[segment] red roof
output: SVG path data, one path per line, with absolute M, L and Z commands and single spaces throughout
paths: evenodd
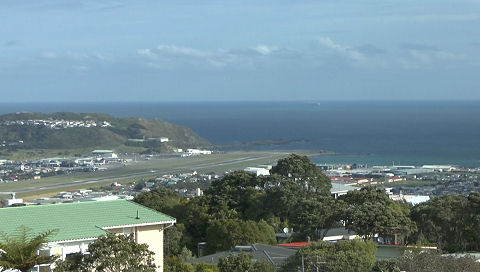
M 276 244 L 276 246 L 289 247 L 303 247 L 311 244 L 311 242 L 295 242 L 293 243 L 288 243 L 280 244 Z

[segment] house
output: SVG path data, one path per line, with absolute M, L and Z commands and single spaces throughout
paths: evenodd
M 73 253 L 81 252 L 85 253 L 88 249 L 88 245 L 94 241 L 100 236 L 109 232 L 117 234 L 132 235 L 137 243 L 145 243 L 154 254 L 155 263 L 158 267 L 157 271 L 163 271 L 163 233 L 165 229 L 176 223 L 176 219 L 133 202 L 125 200 L 112 200 L 108 201 L 97 201 L 28 206 L 9 208 L 0 208 L 0 232 L 11 233 L 21 226 L 26 226 L 36 233 L 52 230 L 57 230 L 50 238 L 49 242 L 40 250 L 39 254 L 58 255 L 63 261 Z M 45 265 L 40 269 L 48 271 L 52 269 L 53 265 Z M 38 272 L 41 267 L 36 267 Z
M 331 196 L 335 198 L 335 199 L 339 197 L 348 193 L 348 191 L 357 190 L 361 189 L 359 187 L 351 186 L 350 184 L 339 182 L 335 182 L 333 181 L 331 182 L 332 186 L 330 190 Z

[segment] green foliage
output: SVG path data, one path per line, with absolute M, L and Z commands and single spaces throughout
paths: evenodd
M 177 210 L 177 206 L 181 205 L 183 199 L 175 192 L 171 190 L 167 189 L 163 187 L 158 187 L 150 191 L 142 193 L 136 196 L 133 201 L 137 203 L 155 210 L 174 216 Z
M 216 265 L 201 263 L 197 264 L 194 264 L 194 271 L 197 272 L 217 272 L 219 271 L 217 266 Z
M 56 263 L 55 262 L 55 267 L 54 272 L 67 272 L 78 271 L 82 271 L 83 267 L 83 261 L 84 255 L 81 253 L 75 253 L 70 255 L 63 261 L 58 259 Z
M 303 199 L 299 201 L 295 207 L 295 211 L 292 216 L 292 224 L 297 234 L 297 238 L 304 241 L 307 237 L 307 236 L 314 240 L 321 239 L 325 236 L 326 231 L 339 222 L 341 215 L 341 210 L 337 202 L 330 196 L 321 197 L 310 199 Z
M 55 272 L 65 272 L 69 271 L 90 272 L 94 271 L 111 272 L 123 271 L 126 272 L 155 272 L 156 268 L 153 257 L 154 253 L 148 250 L 148 245 L 144 244 L 138 244 L 133 240 L 133 236 L 125 236 L 110 233 L 100 237 L 88 246 L 88 250 L 89 254 L 78 256 L 73 260 L 68 260 L 64 262 L 58 262 Z
M 415 224 L 410 220 L 409 216 L 410 206 L 404 203 L 394 201 L 390 199 L 383 189 L 377 189 L 373 186 L 369 186 L 357 191 L 350 191 L 339 199 L 346 204 L 346 209 L 344 213 L 344 219 L 346 228 L 354 231 L 367 238 L 372 238 L 376 234 L 385 237 L 391 236 L 394 229 L 398 231 L 402 235 L 406 236 L 416 230 Z
M 428 250 L 418 254 L 409 254 L 403 257 L 398 258 L 396 262 L 401 271 L 412 272 L 448 272 L 455 271 L 472 272 L 476 272 L 480 271 L 480 263 L 476 263 L 474 258 L 467 256 L 460 257 L 446 256 L 442 256 L 439 252 Z
M 450 252 L 467 251 L 480 251 L 480 194 L 474 192 L 468 198 L 456 195 L 448 195 L 434 198 L 427 202 L 415 206 L 412 211 L 411 216 L 418 226 L 419 230 L 415 238 L 418 240 L 425 240 L 436 243 L 440 249 Z
M 218 265 L 219 272 L 246 272 L 244 271 L 253 272 L 273 272 L 277 270 L 274 267 L 268 263 L 261 261 L 254 262 L 251 255 L 248 255 L 242 252 L 238 255 L 230 254 L 229 256 L 220 258 Z
M 192 259 L 192 254 L 189 250 L 184 247 L 178 255 L 166 257 L 164 271 L 173 272 L 218 272 L 218 267 L 215 265 L 202 263 L 198 263 L 192 264 L 186 262 Z
M 336 243 L 325 242 L 323 241 L 314 243 L 308 246 L 302 248 L 286 262 L 281 271 L 297 271 L 297 269 L 301 269 L 303 264 L 306 271 L 320 271 L 343 272 L 348 271 L 357 272 L 370 271 L 375 263 L 376 244 L 371 241 L 364 242 L 359 240 L 353 240 L 351 241 L 340 241 Z
M 270 172 L 273 174 L 264 181 L 264 185 L 267 194 L 265 204 L 265 209 L 269 211 L 276 216 L 280 217 L 284 221 L 291 221 L 297 211 L 299 203 L 306 201 L 316 201 L 330 195 L 331 182 L 329 178 L 318 169 L 315 164 L 310 161 L 308 157 L 292 154 L 286 158 L 279 160 L 276 166 L 274 166 Z
M 225 204 L 229 209 L 234 210 L 239 218 L 246 220 L 258 220 L 263 217 L 263 209 L 258 209 L 258 207 L 263 205 L 266 195 L 263 189 L 262 179 L 257 177 L 252 173 L 244 171 L 236 171 L 227 175 L 221 179 L 214 180 L 209 188 L 203 193 L 209 198 L 209 207 L 220 207 Z M 222 218 L 225 216 L 218 213 L 218 217 Z
M 388 259 L 390 260 L 380 260 L 376 261 L 374 267 L 372 268 L 372 272 L 399 272 L 401 271 L 397 264 L 397 260 L 393 259 Z
M 0 267 L 7 268 L 17 269 L 23 272 L 30 271 L 35 265 L 52 263 L 58 258 L 55 256 L 45 256 L 37 255 L 37 251 L 41 249 L 42 245 L 48 242 L 48 238 L 56 231 L 54 230 L 46 231 L 39 234 L 33 234 L 29 228 L 22 226 L 17 229 L 14 233 L 8 234 L 0 231 L 0 248 L 3 252 L 0 251 Z
M 331 183 L 330 179 L 319 169 L 316 166 L 307 156 L 303 156 L 292 154 L 286 158 L 279 160 L 276 165 L 271 170 L 271 175 L 277 175 L 283 178 L 289 178 L 296 182 L 299 186 L 303 187 L 306 193 L 314 193 L 326 196 L 330 195 Z
M 187 201 L 182 201 L 175 192 L 160 188 L 138 195 L 134 201 L 151 208 L 171 215 L 177 218 L 177 222 L 184 224 L 183 236 L 180 240 L 179 233 L 169 235 L 175 239 L 168 241 L 169 231 L 165 234 L 169 247 L 175 251 L 185 245 L 196 252 L 197 243 L 209 240 L 214 241 L 219 240 L 219 234 L 225 233 L 225 243 L 208 243 L 211 251 L 227 249 L 238 244 L 248 244 L 248 242 L 263 242 L 272 243 L 273 232 L 280 231 L 285 227 L 294 227 L 297 231 L 302 240 L 307 236 L 315 238 L 324 236 L 319 229 L 327 229 L 339 222 L 341 213 L 336 202 L 330 197 L 330 180 L 306 157 L 292 155 L 278 162 L 278 166 L 272 169 L 273 176 L 267 177 L 258 177 L 251 173 L 243 171 L 236 171 L 227 175 L 221 179 L 214 180 L 209 188 L 204 191 L 204 196 Z M 238 226 L 243 226 L 253 234 L 247 235 L 240 235 L 241 231 Z M 259 231 L 264 233 L 269 239 L 256 235 Z M 231 237 L 227 231 L 231 231 L 237 237 Z M 289 163 L 293 163 L 295 167 L 288 167 Z M 179 245 L 175 250 L 175 242 Z M 223 227 L 219 222 L 226 223 Z M 210 227 L 210 236 L 207 234 Z M 217 232 L 212 231 L 217 228 Z
M 183 241 L 182 240 L 185 229 L 184 225 L 180 223 L 175 225 L 168 228 L 164 231 L 164 255 L 167 257 L 181 254 L 182 250 L 182 245 L 184 245 Z
M 276 242 L 273 228 L 264 221 L 263 220 L 258 223 L 250 220 L 249 221 L 245 221 L 238 219 L 222 219 L 211 221 L 206 233 L 207 251 L 213 253 L 217 251 L 228 250 L 232 249 L 237 245 L 250 245 L 254 243 L 260 243 L 271 244 Z
M 184 236 L 183 239 L 188 248 L 192 250 L 196 249 L 199 242 L 205 241 L 206 237 L 206 233 L 209 221 L 211 217 L 209 212 L 209 208 L 205 197 L 199 197 L 190 200 L 178 209 L 182 211 L 177 217 L 177 222 L 182 222 L 185 226 Z

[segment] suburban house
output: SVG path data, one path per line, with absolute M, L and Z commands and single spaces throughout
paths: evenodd
M 163 240 L 164 230 L 176 223 L 176 219 L 133 202 L 125 200 L 112 200 L 108 201 L 96 201 L 16 207 L 0 208 L 0 232 L 11 233 L 21 226 L 25 226 L 31 229 L 35 233 L 51 230 L 57 230 L 46 245 L 40 250 L 38 254 L 57 255 L 63 260 L 73 253 L 82 252 L 87 252 L 89 244 L 96 240 L 100 236 L 108 232 L 126 235 L 133 234 L 136 243 L 145 243 L 154 254 L 155 263 L 158 267 L 157 271 L 163 271 Z M 49 271 L 53 268 L 50 264 L 40 267 L 36 267 L 37 271 Z

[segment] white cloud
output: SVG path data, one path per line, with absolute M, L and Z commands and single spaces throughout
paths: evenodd
M 137 50 L 137 55 L 144 59 L 144 64 L 151 68 L 160 69 L 235 69 L 239 70 L 264 69 L 291 69 L 297 67 L 331 67 L 332 63 L 335 65 L 348 65 L 353 66 L 366 65 L 370 65 L 367 55 L 353 47 L 341 45 L 335 42 L 330 37 L 323 37 L 314 41 L 314 47 L 306 50 L 297 50 L 262 44 L 250 47 L 227 49 L 219 49 L 208 51 L 187 47 L 172 45 L 160 45 L 153 49 L 146 48 Z
M 158 45 L 157 50 L 161 53 L 167 54 L 180 55 L 198 58 L 202 58 L 209 57 L 211 54 L 207 52 L 191 48 L 179 46 L 171 45 Z
M 276 47 L 271 47 L 261 44 L 258 45 L 252 48 L 255 51 L 263 55 L 268 55 L 272 53 L 274 51 L 279 49 Z
M 341 44 L 336 43 L 329 37 L 320 37 L 320 38 L 316 40 L 314 44 L 314 48 L 317 48 L 321 50 L 324 49 L 328 50 L 332 53 L 344 58 L 346 58 L 353 61 L 362 62 L 367 61 L 367 57 L 364 54 L 352 47 L 340 45 Z
M 462 61 L 463 57 L 454 53 L 439 49 L 433 46 L 414 44 L 404 44 L 400 46 L 402 52 L 402 56 L 400 60 L 401 65 L 405 68 L 413 68 L 430 67 L 438 65 L 446 66 L 449 65 L 454 65 L 459 62 Z
M 159 57 L 149 49 L 140 49 L 138 50 L 137 51 L 138 55 L 143 56 L 150 58 L 151 58 L 155 59 Z

